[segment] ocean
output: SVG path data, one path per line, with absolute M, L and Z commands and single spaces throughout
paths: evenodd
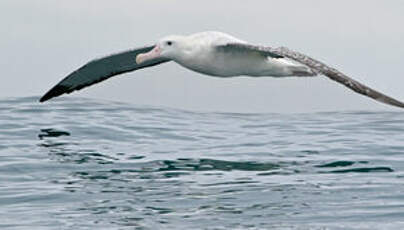
M 41 104 L 37 102 L 39 97 L 1 98 L 0 103 L 0 229 L 213 229 L 404 229 L 404 112 L 343 111 L 316 113 L 288 114 L 262 113 L 253 114 L 233 113 L 194 112 L 168 108 L 137 105 L 81 98 L 65 97 Z

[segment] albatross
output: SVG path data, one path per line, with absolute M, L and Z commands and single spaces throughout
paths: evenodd
M 40 103 L 55 97 L 78 90 L 105 80 L 120 74 L 173 61 L 186 68 L 207 75 L 223 78 L 242 76 L 260 77 L 265 76 L 282 78 L 291 76 L 300 77 L 311 77 L 322 75 L 344 85 L 354 91 L 383 103 L 404 108 L 404 103 L 375 90 L 351 78 L 339 71 L 311 57 L 284 47 L 276 47 L 255 45 L 221 32 L 210 31 L 192 34 L 187 36 L 173 35 L 162 38 L 156 44 L 126 51 L 93 60 L 73 72 L 63 79 L 40 98 Z

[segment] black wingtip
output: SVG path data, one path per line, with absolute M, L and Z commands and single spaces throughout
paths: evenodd
M 68 87 L 61 85 L 57 85 L 50 90 L 43 96 L 40 98 L 39 102 L 41 102 L 41 103 L 53 98 L 69 92 L 69 87 Z
M 53 89 L 49 91 L 45 94 L 45 95 L 40 98 L 39 102 L 42 103 L 54 97 L 52 94 Z
M 39 100 L 40 103 L 42 103 L 52 98 L 48 97 L 43 96 L 43 98 L 42 96 Z

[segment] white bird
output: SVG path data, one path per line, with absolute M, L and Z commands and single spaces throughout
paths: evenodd
M 277 77 L 298 76 L 304 77 L 309 76 L 323 75 L 346 86 L 356 92 L 387 104 L 404 108 L 404 103 L 383 94 L 364 85 L 335 69 L 330 67 L 323 63 L 312 58 L 284 47 L 274 48 L 266 46 L 253 45 L 229 35 L 221 32 L 210 31 L 197 33 L 186 36 L 172 35 L 161 39 L 154 45 L 122 52 L 91 61 L 67 76 L 43 96 L 39 102 L 43 102 L 57 96 L 87 87 L 116 75 L 164 63 L 169 61 L 173 61 L 189 69 L 208 75 L 224 78 L 240 76 L 250 76 L 254 77 L 267 76 Z

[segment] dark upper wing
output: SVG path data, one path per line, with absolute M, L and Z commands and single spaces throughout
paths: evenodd
M 327 65 L 308 56 L 295 51 L 289 49 L 285 47 L 276 48 L 259 46 L 254 46 L 239 44 L 233 44 L 236 46 L 243 46 L 253 51 L 264 52 L 268 52 L 268 56 L 278 55 L 281 56 L 286 57 L 301 63 L 309 67 L 317 73 L 322 74 L 331 79 L 346 86 L 347 87 L 356 92 L 374 99 L 380 102 L 394 106 L 404 108 L 404 103 L 377 91 L 347 76 L 341 72 Z M 226 46 L 232 45 L 231 43 Z
M 169 59 L 161 58 L 156 59 L 137 64 L 135 60 L 138 54 L 150 51 L 155 46 L 149 46 L 147 47 L 139 48 L 115 54 L 98 59 L 93 60 L 73 72 L 66 77 L 45 94 L 39 101 L 43 102 L 57 96 L 75 91 L 107 79 L 113 76 L 127 72 L 163 63 L 169 61 Z

